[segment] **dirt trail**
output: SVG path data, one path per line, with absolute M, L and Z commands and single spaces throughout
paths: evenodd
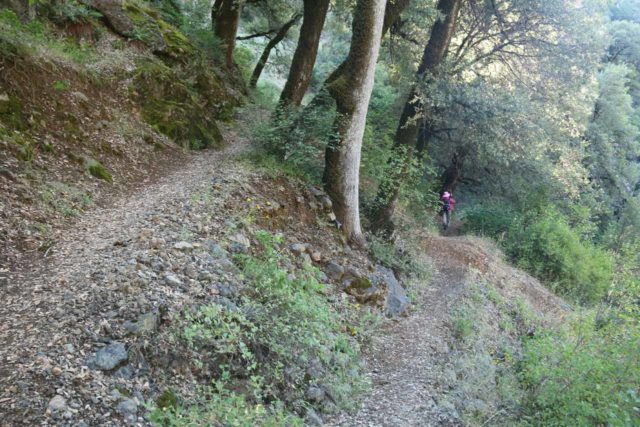
M 456 239 L 436 238 L 428 247 L 428 255 L 433 258 L 437 266 L 437 271 L 430 283 L 418 297 L 416 303 L 417 309 L 407 318 L 390 323 L 372 338 L 372 344 L 366 357 L 373 389 L 370 395 L 366 397 L 359 411 L 354 414 L 343 414 L 328 424 L 339 426 L 462 426 L 453 408 L 448 408 L 439 401 L 445 391 L 442 376 L 450 351 L 449 344 L 452 338 L 448 323 L 448 317 L 464 289 L 466 266 L 456 255 Z
M 238 181 L 243 172 L 236 162 L 230 161 L 246 147 L 247 143 L 231 133 L 233 140 L 226 149 L 220 151 L 206 150 L 190 157 L 188 163 L 137 193 L 125 195 L 108 209 L 96 209 L 87 213 L 52 246 L 46 257 L 8 273 L 0 307 L 0 426 L 40 424 L 49 400 L 53 394 L 64 394 L 63 385 L 70 382 L 80 383 L 91 375 L 79 367 L 99 341 L 96 335 L 105 319 L 102 312 L 108 305 L 105 296 L 111 292 L 115 300 L 122 299 L 122 307 L 134 297 L 116 294 L 119 290 L 109 288 L 109 279 L 94 274 L 101 269 L 124 270 L 132 261 L 122 257 L 127 256 L 126 247 L 137 238 L 143 229 L 155 221 L 174 223 L 180 218 L 181 209 L 193 194 L 215 181 L 227 182 Z M 51 370 L 56 366 L 67 366 L 61 374 Z M 83 410 L 79 406 L 68 410 L 72 415 Z M 149 301 L 139 301 L 140 307 L 149 306 Z M 111 312 L 110 317 L 120 314 Z

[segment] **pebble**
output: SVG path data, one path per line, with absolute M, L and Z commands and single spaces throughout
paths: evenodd
M 63 411 L 67 409 L 67 404 L 65 398 L 59 395 L 54 396 L 49 402 L 48 406 L 48 410 L 51 412 L 59 412 Z
M 167 274 L 166 276 L 165 274 L 165 281 L 167 285 L 174 286 L 178 286 L 182 285 L 182 281 L 175 275 L 171 274 Z

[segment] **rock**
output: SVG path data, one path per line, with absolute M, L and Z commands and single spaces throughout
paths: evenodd
M 381 307 L 383 306 L 387 295 L 387 288 L 385 284 L 380 282 L 376 283 L 372 282 L 368 277 L 358 277 L 347 281 L 344 291 L 348 294 L 354 296 L 357 301 L 362 304 L 368 304 L 377 305 Z
M 290 246 L 290 250 L 297 256 L 299 256 L 304 253 L 305 253 L 307 249 L 307 245 L 305 244 L 299 243 L 295 243 Z
M 128 332 L 134 335 L 142 335 L 146 333 L 152 332 L 157 328 L 158 319 L 156 315 L 152 313 L 147 313 L 140 316 L 136 322 L 127 322 L 123 325 L 125 329 Z
M 338 281 L 341 279 L 344 273 L 344 268 L 340 265 L 337 263 L 333 261 L 332 261 L 327 264 L 325 268 L 325 272 L 330 279 Z
M 247 253 L 251 245 L 249 240 L 243 233 L 238 233 L 230 237 L 231 244 L 228 249 L 233 253 Z
M 312 265 L 312 260 L 308 253 L 304 253 L 300 255 L 303 265 Z
M 309 387 L 305 393 L 305 398 L 309 401 L 313 402 L 318 403 L 322 402 L 325 398 L 326 394 L 324 390 L 317 386 L 313 386 L 313 385 Z
M 165 283 L 170 286 L 180 286 L 182 285 L 182 281 L 176 276 L 172 274 L 166 274 L 165 277 Z
M 51 399 L 48 404 L 48 411 L 53 413 L 65 411 L 67 408 L 67 404 L 65 398 L 59 395 L 57 395 Z
M 137 7 L 127 13 L 123 6 L 122 2 L 110 0 L 94 0 L 90 5 L 100 12 L 108 23 L 109 27 L 120 35 L 133 39 L 140 39 L 139 28 L 144 28 L 143 42 L 156 52 L 162 52 L 166 50 L 168 46 L 156 21 L 145 13 L 142 9 Z M 137 20 L 144 22 L 136 24 L 129 15 L 129 13 L 135 14 Z
M 53 367 L 51 371 L 52 374 L 57 377 L 58 375 L 59 377 L 62 373 L 62 369 L 61 368 L 56 366 L 57 367 Z
M 193 249 L 194 247 L 194 245 L 190 243 L 185 241 L 182 241 L 175 244 L 173 245 L 174 249 L 182 251 L 189 251 Z
M 317 414 L 313 408 L 308 408 L 305 417 L 304 421 L 305 425 L 312 426 L 316 426 L 320 427 L 324 425 L 324 423 L 321 417 Z
M 118 413 L 120 413 L 129 424 L 135 423 L 137 420 L 137 414 L 138 406 L 135 400 L 128 398 L 126 398 L 117 405 L 116 409 Z
M 311 259 L 315 262 L 320 262 L 322 259 L 322 254 L 318 251 L 313 251 L 311 254 Z
M 75 348 L 74 348 L 73 344 L 69 343 L 64 345 L 64 348 L 67 353 L 73 353 L 75 352 Z
M 114 342 L 99 350 L 96 354 L 92 364 L 96 369 L 108 371 L 113 369 L 124 362 L 128 361 L 128 354 L 123 343 L 118 342 Z
M 333 208 L 333 204 L 330 198 L 326 195 L 324 195 L 319 199 L 322 206 L 325 210 L 329 211 Z
M 330 212 L 328 215 L 328 217 L 329 221 L 333 222 L 337 221 L 337 218 L 334 212 Z
M 116 378 L 121 378 L 126 380 L 130 380 L 134 378 L 135 374 L 135 369 L 128 365 L 126 365 L 122 367 L 118 369 L 117 369 L 113 376 Z
M 184 270 L 184 274 L 188 277 L 192 279 L 196 279 L 198 276 L 198 270 L 195 264 L 191 263 L 186 266 Z
M 313 358 L 309 363 L 309 365 L 306 370 L 306 374 L 310 380 L 317 380 L 323 378 L 325 375 L 325 370 L 323 365 L 321 361 L 317 358 Z
M 166 243 L 166 241 L 162 238 L 152 238 L 149 243 L 149 247 L 153 249 L 161 249 Z
M 372 282 L 380 284 L 384 283 L 388 291 L 385 303 L 385 314 L 389 317 L 397 317 L 406 314 L 407 311 L 410 305 L 410 301 L 406 294 L 406 292 L 397 280 L 393 271 L 388 268 L 381 266 L 377 266 L 375 274 L 371 276 Z
M 212 243 L 209 250 L 211 256 L 215 259 L 225 259 L 229 256 L 228 252 L 219 245 L 215 243 Z

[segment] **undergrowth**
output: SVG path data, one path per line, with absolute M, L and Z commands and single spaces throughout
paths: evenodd
M 328 289 L 318 281 L 318 272 L 311 268 L 296 273 L 296 278 L 291 277 L 281 266 L 287 259 L 279 249 L 280 239 L 265 232 L 256 234 L 262 250 L 257 256 L 241 255 L 235 258 L 246 280 L 246 288 L 240 297 L 233 301 L 223 299 L 192 311 L 181 319 L 175 333 L 177 340 L 188 347 L 197 358 L 193 362 L 201 372 L 207 372 L 213 384 L 198 401 L 187 402 L 176 408 L 161 408 L 156 405 L 150 416 L 158 425 L 274 425 L 301 425 L 301 417 L 311 405 L 322 411 L 330 412 L 353 405 L 356 397 L 367 385 L 360 373 L 359 360 L 358 325 L 349 317 L 347 307 L 338 308 L 328 301 Z M 327 398 L 309 400 L 306 391 L 311 386 L 321 388 Z

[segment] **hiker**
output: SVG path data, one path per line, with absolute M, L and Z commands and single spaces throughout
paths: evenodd
M 447 230 L 450 222 L 451 214 L 455 208 L 455 200 L 449 192 L 445 191 L 441 198 L 442 207 L 443 229 Z

